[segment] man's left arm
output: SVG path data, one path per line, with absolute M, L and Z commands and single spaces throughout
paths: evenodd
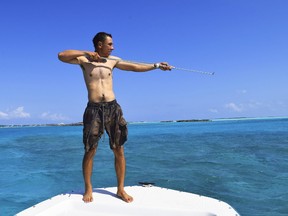
M 127 62 L 119 60 L 115 67 L 122 70 L 138 72 L 145 72 L 153 70 L 158 68 L 165 71 L 167 70 L 171 70 L 172 68 L 168 63 L 164 62 L 152 64 L 140 63 L 139 64 L 135 63 Z

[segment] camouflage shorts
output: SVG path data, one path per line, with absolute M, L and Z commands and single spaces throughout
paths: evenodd
M 109 102 L 104 102 L 96 103 L 88 102 L 88 103 L 83 116 L 83 126 L 84 124 L 83 133 L 83 141 L 86 152 L 87 152 L 92 148 L 97 147 L 100 139 L 104 132 L 104 127 L 109 137 L 110 148 L 113 149 L 123 145 L 127 140 L 128 131 L 127 126 L 127 122 L 125 121 L 121 107 L 116 100 Z

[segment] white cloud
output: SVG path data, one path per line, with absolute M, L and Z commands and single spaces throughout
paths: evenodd
M 11 119 L 24 118 L 28 118 L 30 117 L 30 113 L 28 113 L 24 111 L 24 107 L 22 106 L 23 107 L 19 107 L 13 110 L 9 110 L 5 112 L 0 111 L 0 119 Z
M 41 118 L 43 119 L 56 121 L 63 120 L 67 120 L 69 119 L 61 114 L 54 113 L 54 114 L 49 112 L 45 112 L 41 114 Z
M 238 103 L 231 102 L 225 105 L 226 108 L 231 110 L 235 112 L 240 112 L 256 110 L 263 110 L 271 109 L 272 106 L 271 105 L 262 103 L 263 102 L 253 101 L 252 100 L 246 103 Z
M 242 112 L 243 110 L 244 109 L 242 104 L 240 104 L 238 105 L 232 102 L 227 104 L 226 103 L 225 107 L 233 111 L 238 112 Z
M 7 119 L 9 115 L 6 113 L 0 111 L 0 119 Z
M 30 114 L 24 111 L 24 107 L 20 107 L 16 108 L 16 109 L 12 111 L 12 116 L 15 118 L 26 118 L 30 117 Z

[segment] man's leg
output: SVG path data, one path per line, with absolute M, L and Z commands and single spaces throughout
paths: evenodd
M 113 150 L 115 158 L 115 168 L 117 179 L 118 185 L 117 196 L 118 196 L 123 200 L 126 202 L 131 202 L 133 201 L 133 197 L 132 197 L 125 192 L 124 187 L 125 174 L 126 164 L 124 152 L 124 147 L 122 146 L 123 147 L 118 147 L 114 149 Z
M 96 151 L 96 148 L 91 148 L 87 153 L 86 151 L 83 158 L 82 167 L 83 174 L 85 186 L 85 192 L 83 196 L 83 201 L 86 202 L 92 202 L 93 200 L 93 195 L 92 197 L 93 189 L 91 179 L 93 167 L 93 162 Z

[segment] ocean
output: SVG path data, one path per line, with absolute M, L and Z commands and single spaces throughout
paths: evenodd
M 280 118 L 276 119 L 268 119 L 232 120 L 200 122 L 129 123 L 129 137 L 125 147 L 125 153 L 127 162 L 126 185 L 137 185 L 140 181 L 152 182 L 159 186 L 194 193 L 219 199 L 229 204 L 239 212 L 241 216 L 288 216 L 288 118 Z M 81 166 L 84 149 L 82 142 L 82 126 L 56 126 L 54 127 L 26 127 L 0 128 L 0 183 L 1 187 L 0 196 L 0 215 L 7 216 L 13 215 L 37 203 L 56 195 L 63 193 L 68 193 L 74 190 L 83 190 L 83 183 Z M 108 144 L 108 135 L 100 141 L 94 162 L 93 181 L 93 187 L 107 187 L 116 186 L 116 180 L 114 168 L 114 158 Z

